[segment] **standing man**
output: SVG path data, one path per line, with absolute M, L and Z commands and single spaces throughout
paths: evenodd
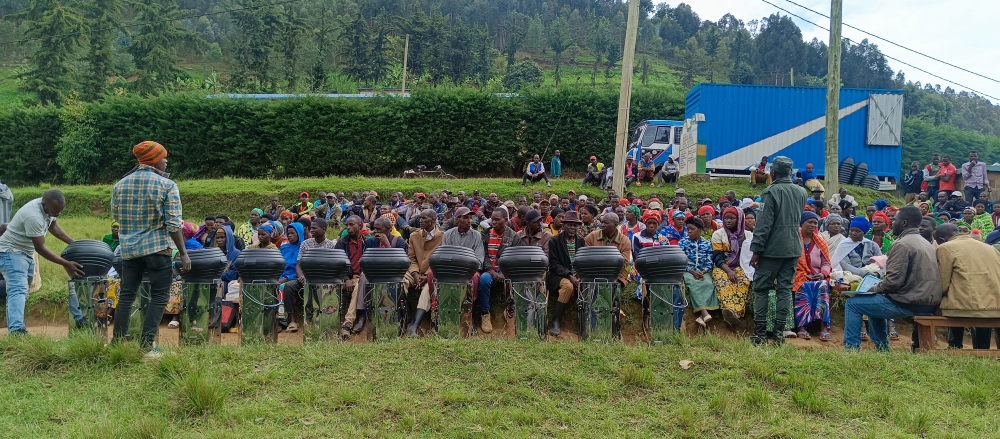
M 544 166 L 540 160 L 540 156 L 536 154 L 532 157 L 532 162 L 528 164 L 527 169 L 522 179 L 522 187 L 525 187 L 526 182 L 530 180 L 533 183 L 537 182 L 544 179 L 548 187 L 552 187 L 545 172 Z
M 956 182 L 958 171 L 952 163 L 949 155 L 942 155 L 940 162 L 940 168 L 937 175 L 938 177 L 938 190 L 951 193 L 956 191 Z
M 858 295 L 847 300 L 845 304 L 845 324 L 844 347 L 848 350 L 859 350 L 861 342 L 862 316 L 869 316 L 870 336 L 877 350 L 889 351 L 887 319 L 897 319 L 921 315 L 932 315 L 941 301 L 943 293 L 941 276 L 935 248 L 918 233 L 922 218 L 919 209 L 908 205 L 899 210 L 892 225 L 892 232 L 899 237 L 893 244 L 888 256 L 882 281 L 870 289 L 871 295 Z
M 559 150 L 555 150 L 552 158 L 550 162 L 550 170 L 552 178 L 557 178 L 561 177 L 561 154 Z
M 981 193 L 986 191 L 987 195 L 991 190 L 987 177 L 986 166 L 984 163 L 978 161 L 978 152 L 974 150 L 969 152 L 969 161 L 962 165 L 961 171 L 965 186 L 964 185 L 965 198 L 971 202 L 978 199 Z
M 6 232 L 0 235 L 0 273 L 6 282 L 7 296 L 7 320 L 9 335 L 27 335 L 24 323 L 24 310 L 29 289 L 35 270 L 33 257 L 36 252 L 44 258 L 63 267 L 71 278 L 83 277 L 82 264 L 65 260 L 44 245 L 46 233 L 51 232 L 53 236 L 68 244 L 74 241 L 55 221 L 65 207 L 65 198 L 61 191 L 54 189 L 45 191 L 42 197 L 28 202 L 18 210 L 7 226 Z
M 922 172 L 922 176 L 923 182 L 921 188 L 928 193 L 929 198 L 933 200 L 937 198 L 937 194 L 939 190 L 938 173 L 940 169 L 939 160 L 939 155 L 937 154 L 932 155 L 931 163 L 925 166 Z
M 144 274 L 148 274 L 150 285 L 150 301 L 146 311 L 139 343 L 145 349 L 152 349 L 147 357 L 155 360 L 163 355 L 153 344 L 169 295 L 169 289 L 172 279 L 171 254 L 175 248 L 181 261 L 181 271 L 189 271 L 191 263 L 184 245 L 185 240 L 181 231 L 182 209 L 178 188 L 165 171 L 167 164 L 167 151 L 161 144 L 151 141 L 143 141 L 132 149 L 139 163 L 134 170 L 114 185 L 111 201 L 112 216 L 121 225 L 120 236 L 120 246 L 123 260 L 123 270 L 117 309 L 118 315 L 128 316 Z M 114 324 L 114 340 L 121 341 L 127 336 L 129 323 L 128 318 Z
M 910 170 L 903 178 L 903 182 L 905 198 L 905 203 L 908 204 L 912 203 L 918 194 L 922 192 L 921 188 L 923 183 L 923 174 L 917 161 L 911 161 Z
M 804 188 L 794 185 L 790 177 L 793 163 L 788 157 L 780 156 L 775 158 L 769 177 L 774 182 L 761 194 L 761 207 L 758 213 L 751 246 L 752 257 L 750 263 L 756 270 L 753 282 L 754 292 L 754 333 L 750 340 L 756 345 L 764 345 L 767 340 L 768 291 L 775 290 L 777 302 L 774 328 L 784 328 L 791 303 L 793 280 L 798 260 L 802 253 L 803 246 L 799 230 L 799 223 L 807 196 Z M 780 345 L 784 341 L 781 334 L 772 334 L 776 343 Z

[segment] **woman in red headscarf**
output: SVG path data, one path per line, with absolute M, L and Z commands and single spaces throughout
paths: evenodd
M 740 266 L 740 260 L 742 245 L 748 239 L 752 239 L 752 234 L 746 231 L 745 226 L 744 214 L 739 208 L 729 207 L 723 211 L 723 227 L 715 231 L 712 235 L 712 259 L 715 266 L 711 273 L 712 278 L 715 284 L 720 307 L 723 311 L 723 318 L 730 326 L 735 327 L 740 326 L 740 319 L 744 314 L 749 296 L 750 280 Z
M 865 236 L 881 248 L 883 254 L 888 255 L 890 247 L 896 238 L 889 229 L 891 221 L 888 215 L 881 211 L 877 211 L 872 217 L 872 228 Z
M 698 209 L 698 216 L 702 221 L 704 223 L 705 227 L 702 233 L 702 237 L 710 241 L 715 231 L 719 230 L 721 226 L 715 218 L 715 210 L 713 206 L 709 205 L 705 205 Z
M 823 326 L 819 333 L 820 341 L 830 341 L 830 315 L 829 278 L 832 268 L 829 250 L 826 242 L 817 231 L 820 218 L 815 213 L 806 211 L 802 214 L 800 222 L 800 232 L 803 244 L 803 252 L 799 259 L 793 281 L 793 302 L 795 324 L 798 338 L 805 339 L 811 339 L 805 326 L 816 321 L 821 321 Z

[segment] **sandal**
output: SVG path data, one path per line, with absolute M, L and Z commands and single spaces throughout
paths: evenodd
M 723 310 L 723 317 L 725 321 L 729 326 L 734 327 L 740 327 L 740 321 L 738 316 L 735 311 L 731 308 L 727 308 Z
M 804 331 L 801 331 L 797 333 L 797 338 L 805 340 L 810 340 L 811 338 L 808 332 Z
M 862 341 L 868 341 L 870 338 L 867 331 L 868 330 L 862 329 L 860 336 Z
M 707 326 L 705 322 L 702 318 L 703 317 L 699 317 L 695 320 L 697 324 L 704 328 L 708 327 Z
M 830 332 L 826 332 L 824 331 L 819 333 L 819 339 L 822 341 L 827 342 L 831 340 L 831 337 Z

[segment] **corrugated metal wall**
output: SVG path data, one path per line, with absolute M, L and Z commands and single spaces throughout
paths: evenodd
M 814 164 L 814 172 L 823 175 L 825 167 L 825 125 L 826 89 L 819 87 L 790 87 L 747 85 L 703 84 L 695 86 L 686 96 L 686 119 L 697 113 L 705 114 L 705 121 L 698 124 L 698 143 L 707 145 L 707 168 L 742 170 L 759 161 L 762 155 L 784 155 L 793 159 L 796 168 L 804 168 L 807 163 Z M 866 144 L 868 117 L 868 100 L 870 94 L 902 94 L 901 90 L 855 89 L 841 89 L 840 151 L 840 160 L 853 157 L 856 163 L 866 161 L 871 175 L 899 177 L 902 146 L 870 146 Z

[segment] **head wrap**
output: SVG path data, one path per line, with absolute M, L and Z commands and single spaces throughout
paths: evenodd
M 671 218 L 676 218 L 681 217 L 679 218 L 684 218 L 688 215 L 683 211 L 678 209 L 679 210 L 675 210 L 672 215 Z
M 151 141 L 144 141 L 134 146 L 132 151 L 137 159 L 139 164 L 146 165 L 154 165 L 167 157 L 167 150 L 159 143 Z
M 294 214 L 289 211 L 284 211 L 279 215 L 279 219 L 282 218 L 294 219 Z
M 619 205 L 624 207 L 629 205 L 630 204 L 628 200 L 623 198 L 624 199 L 620 199 L 619 204 Z
M 112 229 L 114 227 L 119 227 L 120 229 L 120 225 L 117 221 L 113 221 L 111 225 Z
M 894 206 L 887 206 L 884 210 L 887 214 L 890 213 L 894 213 L 899 211 L 899 208 L 898 208 Z
M 819 217 L 818 215 L 811 211 L 806 211 L 802 213 L 800 220 L 800 226 L 810 219 L 814 219 L 818 222 L 820 218 Z
M 197 234 L 198 230 L 197 226 L 190 222 L 184 221 L 181 228 L 183 235 L 185 239 L 189 239 L 193 237 Z
M 887 226 L 891 224 L 891 222 L 888 216 L 883 212 L 877 212 L 873 215 L 872 220 L 873 223 L 875 219 L 881 219 Z
M 699 208 L 697 213 L 699 217 L 700 216 L 705 213 L 711 213 L 713 216 L 715 213 L 715 211 L 714 207 L 710 206 L 702 206 L 704 207 Z
M 697 216 L 693 216 L 691 217 L 686 219 L 685 222 L 686 225 L 693 225 L 697 227 L 702 230 L 706 229 L 705 228 L 705 225 L 703 221 L 699 218 Z
M 829 224 L 835 222 L 840 223 L 843 227 L 844 218 L 838 214 L 834 213 L 831 213 L 822 221 L 820 227 L 820 231 L 827 231 Z
M 963 214 L 966 213 L 970 213 L 974 215 L 976 214 L 976 210 L 975 209 L 971 207 L 968 207 L 963 210 Z
M 727 260 L 729 267 L 733 269 L 739 267 L 740 253 L 739 249 L 741 248 L 740 239 L 744 237 L 746 233 L 745 220 L 742 210 L 735 207 L 729 207 L 724 210 L 723 215 L 732 214 L 736 216 L 736 225 L 735 230 L 731 230 L 727 227 L 724 227 L 729 243 L 729 256 Z
M 740 202 L 738 207 L 742 210 L 749 208 L 753 203 L 753 199 L 749 198 L 743 198 Z
M 879 212 L 885 209 L 888 205 L 887 201 L 883 200 L 878 200 L 873 203 L 873 204 Z
M 644 223 L 650 219 L 655 219 L 659 224 L 662 220 L 662 216 L 661 212 L 657 210 L 649 209 L 644 212 L 642 216 L 642 222 Z
M 926 207 L 929 212 L 930 208 L 930 204 L 926 202 L 921 202 L 917 204 L 917 208 Z
M 258 231 L 264 231 L 269 236 L 273 235 L 274 229 L 274 227 L 269 223 L 265 223 L 258 226 Z
M 253 208 L 251 211 L 251 213 L 257 213 L 258 215 L 258 216 L 262 217 L 264 214 L 263 210 L 259 208 Z
M 853 208 L 853 203 L 847 200 L 841 200 L 838 204 L 842 210 L 844 210 L 848 208 Z
M 772 170 L 776 173 L 786 175 L 790 174 L 793 166 L 793 162 L 790 158 L 783 156 L 777 156 L 773 161 L 772 166 Z
M 632 211 L 637 217 L 642 216 L 641 211 L 639 207 L 635 205 L 629 205 L 628 208 L 628 210 Z
M 862 216 L 857 216 L 852 220 L 850 224 L 850 228 L 857 228 L 866 234 L 870 231 L 871 227 L 871 223 L 867 219 Z

